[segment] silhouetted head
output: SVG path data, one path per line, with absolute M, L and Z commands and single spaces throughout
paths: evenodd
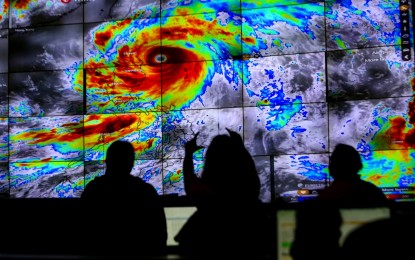
M 106 158 L 106 162 L 107 170 L 106 174 L 120 174 L 122 175 L 130 173 L 134 165 L 135 152 L 133 146 L 130 142 L 124 141 L 116 141 L 111 144 L 107 150 Z
M 242 142 L 242 139 L 236 136 L 220 135 L 216 135 L 212 140 L 206 151 L 204 169 L 202 175 L 202 181 L 208 185 L 214 190 L 222 195 L 226 194 L 231 195 L 245 196 L 248 198 L 257 198 L 259 194 L 259 177 L 254 163 L 252 158 L 245 148 Z
M 236 150 L 231 140 L 230 136 L 224 135 L 216 135 L 212 140 L 210 144 L 207 149 L 205 157 L 205 163 L 204 170 L 202 176 L 202 180 L 206 183 L 210 185 L 214 185 L 218 182 L 224 182 L 227 175 L 226 172 L 230 173 L 229 172 L 230 164 L 233 164 L 234 159 Z
M 337 144 L 330 158 L 329 171 L 331 176 L 335 179 L 344 179 L 355 178 L 359 176 L 357 173 L 361 170 L 363 166 L 359 152 L 356 149 L 349 145 L 343 144 Z
M 231 137 L 227 135 L 216 135 L 212 140 L 206 151 L 206 163 L 211 162 L 214 164 L 221 161 L 227 160 L 227 158 L 233 155 L 236 151 L 235 147 L 231 140 Z

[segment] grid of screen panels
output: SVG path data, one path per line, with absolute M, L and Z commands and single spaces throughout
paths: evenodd
M 216 134 L 226 134 L 226 127 L 240 133 L 248 150 L 254 157 L 261 179 L 261 200 L 268 202 L 279 196 L 294 202 L 312 196 L 331 182 L 328 172 L 329 154 L 337 143 L 348 143 L 361 153 L 364 165 L 361 177 L 382 187 L 391 199 L 406 200 L 413 198 L 415 179 L 414 171 L 415 123 L 413 107 L 414 59 L 403 59 L 402 52 L 409 47 L 411 57 L 413 43 L 411 2 L 399 0 L 336 1 L 276 0 L 147 0 L 143 1 L 115 0 L 10 1 L 0 0 L 0 191 L 13 198 L 52 197 L 79 197 L 85 185 L 105 171 L 105 151 L 113 141 L 122 139 L 133 142 L 137 156 L 133 173 L 155 186 L 159 194 L 184 194 L 182 173 L 183 145 L 199 131 L 199 144 L 207 147 Z M 197 175 L 202 173 L 204 149 L 194 156 Z M 403 33 L 402 13 L 407 15 L 409 31 L 408 36 Z

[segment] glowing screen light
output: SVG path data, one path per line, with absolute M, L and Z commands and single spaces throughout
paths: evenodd
M 9 164 L 0 162 L 0 193 L 1 195 L 6 194 L 6 197 L 8 193 L 9 195 L 9 178 L 8 169 L 8 165 Z
M 9 11 L 9 7 L 10 3 L 9 0 L 1 0 L 0 3 L 0 29 L 7 28 L 8 28 L 8 23 Z
M 182 173 L 183 145 L 199 131 L 199 145 L 206 147 L 216 134 L 226 134 L 226 127 L 241 133 L 248 151 L 255 157 L 261 180 L 261 199 L 268 202 L 274 196 L 282 196 L 289 201 L 298 201 L 306 193 L 311 196 L 329 184 L 328 158 L 335 145 L 340 142 L 351 144 L 361 153 L 365 168 L 361 173 L 362 178 L 374 183 L 396 200 L 413 196 L 414 181 L 414 114 L 413 109 L 414 61 L 402 61 L 402 38 L 399 0 L 337 1 L 228 0 L 69 1 L 38 0 L 34 1 L 0 1 L 0 161 L 6 165 L 0 176 L 1 185 L 9 186 L 11 197 L 78 197 L 86 183 L 105 172 L 105 151 L 113 141 L 122 139 L 133 142 L 136 153 L 136 164 L 132 174 L 140 177 L 155 186 L 159 194 L 184 194 Z M 201 175 L 204 149 L 195 158 L 196 173 Z M 410 40 L 413 47 L 412 17 L 410 13 Z
M 2 92 L 5 90 L 5 83 L 7 87 L 7 83 L 8 82 L 4 83 L 5 79 L 7 79 L 7 74 L 2 74 L 7 72 L 8 68 L 8 30 L 6 29 L 0 29 L 0 77 L 1 83 L 0 88 Z M 0 98 L 1 102 L 4 102 L 6 96 L 3 96 Z
M 8 145 L 7 147 L 8 141 L 8 119 L 6 118 L 0 118 L 0 162 L 4 162 L 8 161 Z
M 83 163 L 79 161 L 80 162 L 50 162 L 44 163 L 40 162 L 28 163 L 10 163 L 10 195 L 14 197 L 47 198 L 79 197 L 84 187 Z M 46 182 L 49 185 L 45 185 Z

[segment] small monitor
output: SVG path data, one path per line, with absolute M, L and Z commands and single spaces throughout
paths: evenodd
M 193 214 L 197 209 L 195 206 L 175 206 L 171 207 L 165 207 L 164 209 L 166 217 L 167 227 L 168 238 L 167 241 L 167 246 L 177 246 L 178 244 L 174 239 L 174 238 L 178 233 L 183 226 L 187 221 Z
M 367 223 L 380 219 L 389 218 L 390 216 L 390 209 L 385 207 L 379 208 L 356 208 L 340 209 L 343 222 L 340 228 L 341 230 L 341 236 L 339 240 L 340 247 L 343 244 L 347 236 L 355 229 Z M 296 209 L 282 209 L 277 211 L 277 260 L 293 260 L 290 254 L 290 250 L 294 237 L 296 225 Z

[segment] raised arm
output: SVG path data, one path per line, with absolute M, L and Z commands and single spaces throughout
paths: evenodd
M 197 137 L 199 133 L 196 133 L 194 137 L 186 143 L 184 147 L 185 149 L 185 154 L 183 164 L 183 171 L 184 185 L 185 191 L 188 196 L 196 196 L 208 191 L 209 190 L 207 186 L 195 175 L 193 161 L 193 154 L 204 147 L 197 145 Z

